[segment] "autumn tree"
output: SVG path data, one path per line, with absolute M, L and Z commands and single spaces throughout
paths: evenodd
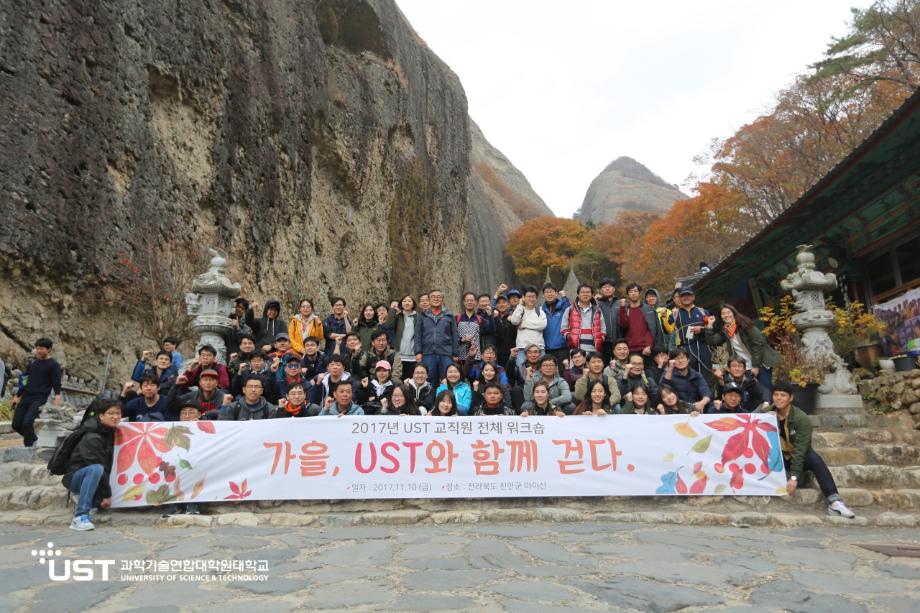
M 642 242 L 643 248 L 633 271 L 630 257 L 621 263 L 627 277 L 670 284 L 678 277 L 695 271 L 700 261 L 716 263 L 780 215 L 860 143 L 920 84 L 920 0 L 879 0 L 866 9 L 853 9 L 854 19 L 846 36 L 832 41 L 823 59 L 777 94 L 775 107 L 725 140 L 716 140 L 705 160 L 711 164 L 710 174 L 694 187 L 695 198 L 675 203 L 667 214 L 650 224 Z M 615 244 L 623 231 L 617 227 L 604 229 L 605 240 Z
M 708 182 L 697 185 L 697 194 L 690 199 L 678 201 L 665 215 L 651 222 L 638 247 L 633 261 L 635 268 L 634 279 L 641 283 L 661 289 L 673 286 L 675 278 L 687 275 L 697 270 L 700 261 L 717 262 L 738 247 L 746 237 L 736 229 L 745 225 L 747 221 L 740 205 L 740 196 L 723 185 Z
M 514 231 L 509 238 L 506 247 L 506 251 L 513 261 L 516 276 L 523 282 L 537 283 L 543 279 L 549 266 L 551 273 L 560 273 L 568 270 L 570 264 L 579 252 L 590 246 L 588 230 L 578 220 L 544 216 L 527 221 Z
M 615 277 L 627 281 L 639 280 L 639 271 L 636 266 L 638 253 L 645 235 L 651 223 L 660 217 L 658 213 L 643 211 L 622 211 L 617 214 L 613 222 L 596 227 L 591 234 L 591 240 L 595 248 L 606 256 L 615 266 L 618 273 Z

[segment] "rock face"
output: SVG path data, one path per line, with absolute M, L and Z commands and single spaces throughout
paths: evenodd
M 553 216 L 552 212 L 531 186 L 524 175 L 499 151 L 488 142 L 478 126 L 470 119 L 472 142 L 472 169 L 468 186 L 469 199 L 468 252 L 477 265 L 467 267 L 464 279 L 464 289 L 477 292 L 491 292 L 499 282 L 511 279 L 513 265 L 503 250 L 508 236 L 525 221 L 542 216 Z
M 640 163 L 630 157 L 619 157 L 611 163 L 590 184 L 581 208 L 574 217 L 586 222 L 590 221 L 600 224 L 612 222 L 620 211 L 637 211 L 662 213 L 668 210 L 675 201 L 689 198 L 674 186 L 667 183 Z
M 481 279 L 477 260 L 464 257 L 471 206 L 486 216 L 490 195 L 468 196 L 480 173 L 471 173 L 471 131 L 465 95 L 456 75 L 425 46 L 391 0 L 275 0 L 218 0 L 208 3 L 148 3 L 137 0 L 111 5 L 88 1 L 43 0 L 35 3 L 4 2 L 0 31 L 0 155 L 0 352 L 28 349 L 39 333 L 57 340 L 56 353 L 71 372 L 98 376 L 105 353 L 112 351 L 117 373 L 132 365 L 135 350 L 152 344 L 141 338 L 140 314 L 126 308 L 139 262 L 180 262 L 202 273 L 206 259 L 191 256 L 213 245 L 229 254 L 228 274 L 252 297 L 282 296 L 285 316 L 298 296 L 313 296 L 318 312 L 327 312 L 332 295 L 345 295 L 351 307 L 361 298 L 382 299 L 438 285 L 446 290 L 449 304 L 456 304 L 464 279 Z M 477 239 L 492 249 L 496 235 L 478 231 Z

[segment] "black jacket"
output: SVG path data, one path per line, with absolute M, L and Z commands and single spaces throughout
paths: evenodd
M 492 318 L 495 335 L 495 342 L 498 355 L 504 357 L 510 354 L 511 349 L 515 347 L 516 342 L 517 328 L 509 321 L 510 312 L 504 317 L 499 315 Z
M 435 388 L 426 382 L 420 388 L 416 388 L 414 381 L 410 381 L 407 387 L 414 395 L 414 403 L 416 407 L 424 407 L 429 413 L 434 409 L 435 395 Z
M 758 410 L 765 403 L 770 404 L 772 400 L 771 394 L 761 385 L 757 379 L 746 373 L 740 382 L 734 379 L 728 372 L 724 373 L 722 381 L 717 381 L 717 389 L 719 398 L 721 399 L 724 386 L 728 383 L 732 381 L 740 385 L 742 394 L 742 399 L 740 407 L 743 412 L 753 412 Z M 723 408 L 724 413 L 728 409 Z
M 306 355 L 302 358 L 301 363 L 302 368 L 307 368 L 307 373 L 303 376 L 309 380 L 313 380 L 318 375 L 326 372 L 328 363 L 329 356 L 322 352 L 318 351 L 314 360 L 310 360 Z
M 273 345 L 275 340 L 275 335 L 282 332 L 288 333 L 288 324 L 281 318 L 280 311 L 281 303 L 275 299 L 270 299 L 266 303 L 263 309 L 262 317 L 255 319 L 252 309 L 249 309 L 246 314 L 246 323 L 251 329 L 256 342 L 256 346 L 260 347 L 264 345 Z M 273 306 L 279 310 L 278 316 L 274 319 L 269 319 L 267 315 L 268 309 Z
M 87 430 L 71 453 L 66 472 L 62 480 L 63 484 L 69 488 L 71 479 L 76 471 L 89 465 L 98 464 L 102 465 L 104 472 L 93 499 L 93 503 L 96 507 L 102 499 L 111 497 L 111 490 L 109 484 L 109 479 L 113 458 L 115 436 L 116 430 L 105 426 L 95 417 L 90 417 L 81 427 Z

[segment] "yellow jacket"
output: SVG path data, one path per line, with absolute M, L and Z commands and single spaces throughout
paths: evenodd
M 314 336 L 319 342 L 321 346 L 324 338 L 324 330 L 322 322 L 319 317 L 314 314 L 306 324 L 302 322 L 301 318 L 297 315 L 292 316 L 289 324 L 288 333 L 290 338 L 291 348 L 302 355 L 304 351 L 303 340 L 307 337 Z M 306 333 L 304 333 L 304 326 L 306 325 Z
M 669 334 L 673 333 L 676 327 L 676 323 L 671 310 L 664 307 L 658 307 L 656 310 L 664 332 L 665 334 Z

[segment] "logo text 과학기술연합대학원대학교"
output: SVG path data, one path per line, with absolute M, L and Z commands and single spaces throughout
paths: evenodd
M 32 557 L 38 557 L 41 565 L 47 566 L 49 579 L 56 582 L 76 581 L 81 582 L 97 580 L 105 581 L 114 580 L 133 582 L 164 582 L 177 581 L 188 582 L 267 581 L 268 560 L 122 560 L 121 566 L 122 575 L 112 577 L 112 570 L 116 565 L 116 560 L 85 559 L 62 559 L 62 549 L 55 549 L 53 542 L 47 542 L 47 548 L 31 551 Z

